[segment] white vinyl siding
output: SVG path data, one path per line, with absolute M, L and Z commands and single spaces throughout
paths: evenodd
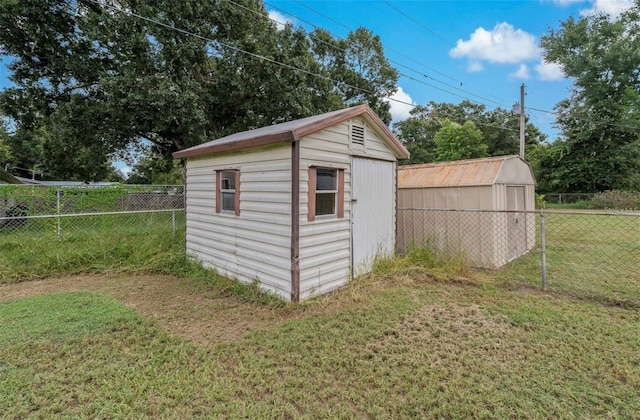
M 350 194 L 351 174 L 350 170 L 349 121 L 345 121 L 305 137 L 301 142 L 300 183 L 300 300 L 310 297 L 326 293 L 346 284 L 350 278 L 351 255 L 350 250 Z M 313 221 L 308 221 L 308 179 L 310 167 L 344 169 L 344 218 L 324 218 L 320 217 Z
M 207 158 L 187 160 L 187 208 L 186 235 L 187 253 L 195 257 L 208 267 L 217 269 L 220 274 L 246 282 L 257 280 L 267 289 L 288 300 L 291 292 L 291 260 L 290 256 L 291 234 L 291 144 L 255 149 L 252 153 L 226 153 Z M 240 215 L 236 216 L 232 213 L 215 213 L 215 172 L 231 168 L 239 170 L 240 178 Z
M 352 276 L 351 225 L 352 155 L 392 162 L 396 162 L 396 157 L 379 134 L 363 119 L 355 119 L 338 124 L 305 137 L 301 142 L 300 241 L 300 298 L 303 299 L 332 291 L 346 284 Z M 344 218 L 339 218 L 308 220 L 308 171 L 310 167 L 342 169 L 344 173 Z M 350 133 L 353 122 L 364 127 L 365 146 L 353 145 Z M 394 203 L 390 202 L 388 207 L 393 214 L 388 215 L 393 224 Z

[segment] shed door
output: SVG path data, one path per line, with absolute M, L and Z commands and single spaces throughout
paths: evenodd
M 352 202 L 351 211 L 352 233 L 352 264 L 354 277 L 370 272 L 377 255 L 389 256 L 393 254 L 395 239 L 394 213 L 395 189 L 395 166 L 393 162 L 380 161 L 354 157 L 352 161 L 351 184 L 351 194 Z
M 516 211 L 520 211 L 517 213 L 508 213 L 508 249 L 509 247 L 508 261 L 512 260 L 525 253 L 527 249 L 527 243 L 526 214 L 522 213 L 525 209 L 525 186 L 507 186 L 507 210 Z

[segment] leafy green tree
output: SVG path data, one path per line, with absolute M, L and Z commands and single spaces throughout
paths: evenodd
M 488 147 L 483 141 L 482 132 L 477 128 L 473 122 L 468 121 L 461 125 L 445 119 L 440 130 L 436 134 L 434 138 L 436 145 L 436 161 L 448 161 L 486 157 Z
M 411 112 L 411 116 L 403 121 L 394 124 L 394 131 L 398 137 L 412 153 L 411 159 L 402 163 L 415 163 L 428 162 L 436 160 L 436 144 L 434 140 L 436 133 L 442 128 L 443 122 L 447 120 L 463 125 L 468 121 L 473 122 L 482 133 L 483 142 L 487 145 L 487 156 L 515 155 L 519 153 L 519 117 L 506 110 L 498 108 L 488 111 L 485 106 L 466 100 L 456 104 L 431 102 L 425 106 L 417 106 Z M 530 147 L 546 140 L 546 136 L 533 124 L 527 123 L 525 129 L 527 146 Z
M 11 162 L 13 157 L 11 149 L 8 144 L 8 140 L 9 136 L 7 132 L 6 124 L 0 120 L 0 165 L 4 165 Z
M 364 28 L 354 31 L 346 41 L 328 40 L 341 48 L 327 50 L 334 64 L 319 60 L 307 32 L 289 25 L 280 31 L 268 18 L 262 2 L 257 0 L 235 0 L 244 7 L 225 1 L 122 0 L 117 2 L 38 0 L 7 1 L 0 2 L 0 47 L 3 54 L 11 56 L 11 79 L 16 86 L 4 90 L 0 96 L 0 107 L 16 124 L 16 155 L 24 162 L 30 160 L 46 166 L 47 171 L 83 179 L 100 179 L 110 159 L 148 141 L 162 156 L 169 157 L 171 152 L 239 131 L 320 113 L 357 103 L 368 103 L 388 120 L 389 105 L 381 98 L 394 92 L 398 74 L 388 65 L 378 38 Z M 76 162 L 65 163 L 62 157 L 77 152 Z M 66 146 L 61 152 L 50 148 Z
M 573 83 L 570 97 L 560 102 L 556 107 L 558 114 L 557 121 L 564 138 L 554 146 L 545 160 L 541 162 L 541 170 L 549 180 L 547 192 L 593 192 L 614 189 L 640 189 L 640 74 L 638 65 L 640 57 L 640 2 L 636 1 L 635 5 L 615 20 L 605 15 L 591 15 L 578 19 L 570 18 L 563 22 L 559 30 L 551 30 L 541 41 L 546 61 L 559 63 Z
M 132 171 L 127 178 L 126 183 L 131 184 L 152 184 L 173 185 L 184 184 L 183 168 L 178 160 L 168 160 L 151 148 L 147 148 L 141 155 L 133 167 Z

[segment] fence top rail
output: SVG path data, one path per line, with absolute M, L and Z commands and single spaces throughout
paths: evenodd
M 458 209 L 436 208 L 414 208 L 404 207 L 402 208 L 398 208 L 398 210 L 419 211 L 447 212 L 473 213 L 491 213 L 502 214 L 507 213 L 530 214 L 539 214 L 541 210 L 493 210 L 471 209 Z
M 609 210 L 605 211 L 597 210 L 550 210 L 546 209 L 526 210 L 492 210 L 470 209 L 457 209 L 435 208 L 423 208 L 403 207 L 397 209 L 400 211 L 420 211 L 443 212 L 477 213 L 493 213 L 502 214 L 506 213 L 529 214 L 551 214 L 574 215 L 605 216 L 615 216 L 640 217 L 640 209 L 618 210 Z
M 587 215 L 610 216 L 615 216 L 640 217 L 640 209 L 623 209 L 619 210 L 615 209 L 607 210 L 574 210 L 576 209 L 568 210 L 556 209 L 552 210 L 544 209 L 544 214 L 556 214 L 579 215 Z
M 7 217 L 0 217 L 0 221 L 8 220 L 29 219 L 61 218 L 68 217 L 76 217 L 99 216 L 119 215 L 132 214 L 137 214 L 171 212 L 182 212 L 186 209 L 182 208 L 175 208 L 171 209 L 142 210 L 130 211 L 109 212 L 91 213 L 56 214 L 38 215 L 30 215 Z

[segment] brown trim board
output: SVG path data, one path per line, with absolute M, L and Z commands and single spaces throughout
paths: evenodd
M 292 143 L 291 156 L 292 162 L 291 169 L 292 173 L 291 180 L 291 271 L 291 302 L 299 302 L 300 296 L 300 276 L 299 253 L 300 219 L 300 144 L 299 139 L 295 139 Z

